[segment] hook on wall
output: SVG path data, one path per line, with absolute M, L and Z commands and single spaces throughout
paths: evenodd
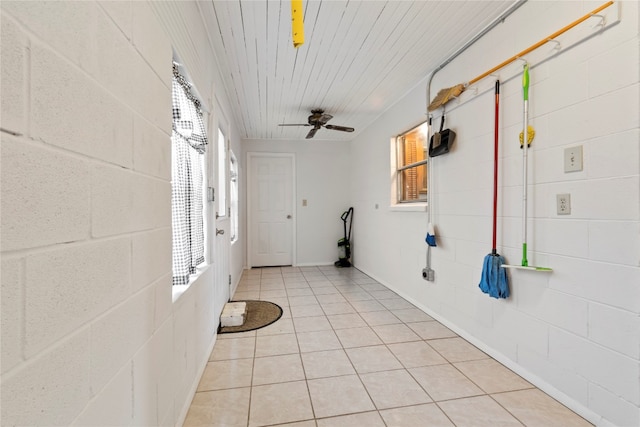
M 614 4 L 614 0 L 611 0 L 587 14 L 581 17 L 545 38 L 544 38 L 489 70 L 463 84 L 462 83 L 452 87 L 441 89 L 428 106 L 428 110 L 431 111 L 443 105 L 454 97 L 452 94 L 455 93 L 456 97 L 466 89 L 487 76 L 515 61 L 523 61 L 526 65 L 527 61 L 522 57 L 551 41 L 555 43 L 554 49 L 561 50 L 561 45 L 555 38 L 566 32 L 592 17 L 600 18 L 600 24 L 604 26 L 604 17 L 597 14 L 601 11 Z M 619 3 L 617 1 L 619 10 Z
M 590 17 L 598 18 L 598 22 L 594 25 L 593 24 L 593 28 L 600 27 L 604 28 L 604 27 L 606 24 L 606 16 L 598 14 L 594 14 Z
M 553 48 L 553 50 L 559 51 L 560 49 L 561 51 L 561 44 L 558 40 L 554 39 L 548 39 L 547 42 L 555 44 Z

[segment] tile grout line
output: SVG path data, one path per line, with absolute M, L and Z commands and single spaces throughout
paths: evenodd
M 352 370 L 353 370 L 371 403 L 379 417 L 385 425 L 387 424 L 380 412 L 384 409 L 379 409 L 366 386 L 363 380 L 362 375 L 356 368 L 352 359 L 347 350 L 354 348 L 359 348 L 379 346 L 383 346 L 393 357 L 398 362 L 401 367 L 397 369 L 385 369 L 381 371 L 374 371 L 374 373 L 401 370 L 409 374 L 412 380 L 418 384 L 418 385 L 432 401 L 432 402 L 445 417 L 455 425 L 447 412 L 445 412 L 439 403 L 443 402 L 466 399 L 474 397 L 487 396 L 508 414 L 522 424 L 526 426 L 525 422 L 521 420 L 494 398 L 493 394 L 499 394 L 508 393 L 526 390 L 537 390 L 536 386 L 529 384 L 529 387 L 510 390 L 501 391 L 491 394 L 488 392 L 458 367 L 455 363 L 459 363 L 473 362 L 477 360 L 496 360 L 488 356 L 485 358 L 465 360 L 461 360 L 454 362 L 445 357 L 446 352 L 443 353 L 443 347 L 439 350 L 431 345 L 434 342 L 453 339 L 458 339 L 468 343 L 467 341 L 457 335 L 453 337 L 441 337 L 430 339 L 424 338 L 411 327 L 411 323 L 417 323 L 428 322 L 429 320 L 408 321 L 402 319 L 396 315 L 396 311 L 404 309 L 402 308 L 388 308 L 395 303 L 384 304 L 380 301 L 394 299 L 398 297 L 401 301 L 403 298 L 394 293 L 397 296 L 388 298 L 382 298 L 385 294 L 380 294 L 381 299 L 379 299 L 369 291 L 361 287 L 355 280 L 366 280 L 366 279 L 340 278 L 343 275 L 327 275 L 317 267 L 313 270 L 307 272 L 317 271 L 322 274 L 322 282 L 326 281 L 329 282 L 336 292 L 317 294 L 313 291 L 325 286 L 320 286 L 315 288 L 309 280 L 312 277 L 319 277 L 319 274 L 309 274 L 308 277 L 303 274 L 308 270 L 297 270 L 297 274 L 301 274 L 304 278 L 305 288 L 310 289 L 311 293 L 320 309 L 329 326 L 329 329 L 337 340 L 340 346 L 340 351 L 345 354 Z M 416 378 L 412 372 L 405 365 L 396 353 L 394 353 L 390 347 L 391 344 L 403 344 L 411 342 L 423 342 L 436 354 L 443 358 L 446 362 L 433 365 L 425 365 L 425 367 L 443 365 L 449 365 L 468 382 L 478 388 L 482 393 L 477 395 L 460 397 L 438 401 L 435 401 L 425 388 Z M 346 327 L 336 329 L 336 325 L 329 319 L 334 316 L 353 314 L 363 321 L 365 326 L 357 326 L 360 327 L 365 327 L 372 331 L 374 336 L 381 341 L 381 344 L 369 345 L 360 345 L 353 347 L 345 347 L 345 343 L 340 338 L 338 331 L 350 329 L 354 329 L 356 327 Z M 346 298 L 345 295 L 354 292 L 348 292 L 347 285 L 357 286 L 357 292 L 363 292 L 374 299 L 365 301 L 374 301 L 384 307 L 384 311 L 389 313 L 397 319 L 399 323 L 372 325 L 362 317 L 362 312 L 353 305 L 351 300 Z M 282 269 L 279 269 L 280 273 L 279 275 L 287 302 L 287 308 L 292 328 L 292 333 L 296 340 L 297 350 L 297 357 L 300 362 L 309 399 L 314 422 L 317 426 L 318 419 L 325 419 L 369 412 L 374 411 L 361 411 L 321 418 L 316 418 L 316 414 L 309 385 L 309 380 L 304 361 L 303 354 L 298 338 L 298 334 L 304 331 L 299 331 L 294 319 L 306 318 L 303 316 L 294 316 L 290 302 L 289 288 L 286 286 L 285 277 L 282 273 Z M 389 325 L 402 325 L 419 337 L 419 340 L 413 341 L 408 341 L 402 340 L 397 343 L 389 343 L 384 340 L 380 334 L 374 327 L 386 326 Z M 345 302 L 354 311 L 351 313 L 344 313 L 328 314 L 323 304 L 332 304 L 331 302 L 320 302 L 324 298 L 317 299 L 321 295 L 340 295 L 345 300 L 336 303 L 341 303 Z M 253 396 L 254 378 L 258 347 L 258 332 L 253 335 L 254 341 L 249 404 L 249 408 L 247 416 L 247 426 L 250 424 L 251 404 Z M 260 283 L 259 298 L 262 299 L 263 274 L 267 270 L 262 270 L 260 276 Z M 395 409 L 415 406 L 419 406 L 417 403 L 412 405 L 403 405 L 391 408 L 384 408 L 392 410 Z M 318 379 L 352 376 L 353 374 L 344 374 L 331 377 L 322 377 Z M 279 332 L 269 335 L 263 335 L 266 337 L 278 335 L 283 335 Z M 321 352 L 330 350 L 315 350 L 307 353 Z M 263 279 L 274 279 L 276 275 L 269 275 L 270 276 Z M 501 366 L 511 372 L 508 368 L 496 361 Z M 303 291 L 302 295 L 291 295 L 291 297 L 296 296 L 305 296 Z M 332 297 L 328 297 L 324 300 L 330 301 Z M 296 422 L 310 421 L 312 420 L 301 420 Z M 434 318 L 429 321 L 434 321 L 438 323 Z M 320 331 L 306 331 L 309 332 L 321 332 Z M 295 422 L 297 421 L 288 421 L 285 423 Z M 301 288 L 290 288 L 293 289 L 303 289 Z M 372 286 L 376 283 L 370 283 Z

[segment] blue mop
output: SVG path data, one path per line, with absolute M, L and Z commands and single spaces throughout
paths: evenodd
M 500 83 L 496 80 L 495 89 L 495 119 L 494 142 L 494 163 L 493 202 L 493 231 L 492 252 L 486 256 L 484 260 L 483 269 L 479 286 L 482 291 L 495 298 L 508 298 L 510 294 L 507 274 L 505 269 L 500 267 L 505 263 L 504 257 L 499 255 L 496 248 L 497 222 L 497 192 L 498 170 L 498 150 L 499 128 L 498 124 L 499 110 L 499 91 Z

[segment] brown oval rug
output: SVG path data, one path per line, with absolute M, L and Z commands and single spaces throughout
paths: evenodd
M 218 327 L 218 334 L 229 333 L 234 333 L 251 331 L 265 327 L 277 321 L 283 314 L 282 308 L 276 304 L 268 301 L 250 300 L 237 300 L 229 302 L 245 302 L 246 304 L 247 311 L 243 325 L 237 326 Z

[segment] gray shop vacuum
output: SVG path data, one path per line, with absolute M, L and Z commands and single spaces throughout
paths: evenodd
M 353 216 L 353 207 L 351 207 L 340 216 L 343 222 L 344 232 L 344 237 L 338 240 L 338 247 L 339 259 L 333 264 L 337 267 L 351 267 L 350 256 L 351 258 L 351 253 L 350 240 Z M 348 233 L 347 230 L 347 222 L 349 222 Z

